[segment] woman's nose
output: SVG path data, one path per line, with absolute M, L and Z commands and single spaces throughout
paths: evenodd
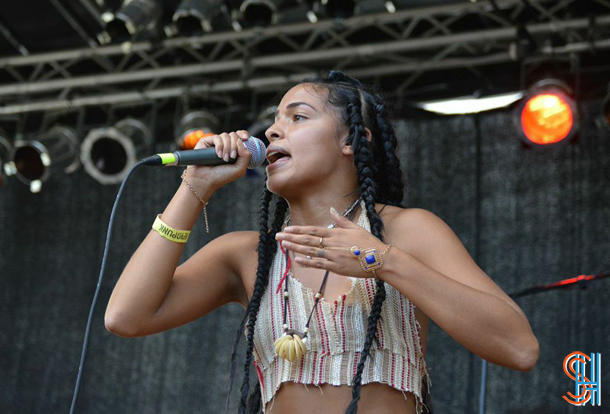
M 265 131 L 265 135 L 269 141 L 280 139 L 281 135 L 279 128 L 278 129 L 275 123 L 274 123 Z

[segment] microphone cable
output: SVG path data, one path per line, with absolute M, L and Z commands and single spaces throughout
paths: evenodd
M 70 409 L 70 414 L 74 414 L 82 380 L 82 376 L 88 347 L 90 332 L 96 305 L 105 270 L 116 210 L 123 191 L 132 174 L 142 166 L 170 166 L 203 165 L 233 164 L 237 161 L 234 158 L 226 162 L 218 158 L 216 154 L 208 148 L 196 150 L 179 151 L 171 153 L 156 154 L 143 159 L 133 165 L 127 174 L 120 187 L 114 204 L 110 216 L 103 256 L 100 272 L 97 285 L 90 310 L 86 327 L 84 340 L 74 393 Z M 247 150 L 252 154 L 248 168 L 252 169 L 260 165 L 264 162 L 266 154 L 266 148 L 262 141 L 257 138 L 251 136 L 244 144 Z
M 132 174 L 140 167 L 147 164 L 148 159 L 144 159 L 135 164 L 128 172 L 117 194 L 116 199 L 111 212 L 101 267 L 97 285 L 90 310 L 86 327 L 84 340 L 81 355 L 76 384 L 70 409 L 70 414 L 74 414 L 82 380 L 82 376 L 87 353 L 92 322 L 95 309 L 105 270 L 110 242 L 113 229 L 114 218 L 118 204 L 124 189 Z

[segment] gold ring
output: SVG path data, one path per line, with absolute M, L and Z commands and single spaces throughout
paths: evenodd
M 317 246 L 321 249 L 324 249 L 325 245 L 324 247 L 323 241 L 323 237 L 320 237 L 319 244 L 319 246 Z

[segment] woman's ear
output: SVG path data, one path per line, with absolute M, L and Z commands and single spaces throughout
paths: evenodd
M 372 140 L 372 133 L 369 128 L 365 127 L 365 131 L 367 136 L 367 141 L 370 143 Z
M 347 144 L 346 143 L 343 147 L 342 151 L 344 155 L 353 155 L 353 150 L 351 145 Z M 372 133 L 369 128 L 365 127 L 365 129 L 367 140 L 370 143 L 372 139 Z

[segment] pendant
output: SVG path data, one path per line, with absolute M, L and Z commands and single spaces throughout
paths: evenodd
M 282 358 L 291 362 L 298 360 L 306 353 L 306 348 L 302 338 L 296 331 L 290 330 L 275 341 L 274 346 L 277 354 Z

